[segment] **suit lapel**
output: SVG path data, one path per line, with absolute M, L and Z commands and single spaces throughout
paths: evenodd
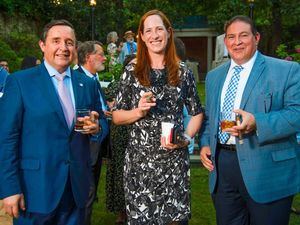
M 254 89 L 254 85 L 255 86 L 263 71 L 265 67 L 264 61 L 265 63 L 265 61 L 262 55 L 258 52 L 257 57 L 250 74 L 244 91 L 243 93 L 242 100 L 240 106 L 241 109 L 244 109 L 251 93 Z
M 54 110 L 61 121 L 64 125 L 66 129 L 69 129 L 66 121 L 64 115 L 63 110 L 60 103 L 59 98 L 56 91 L 51 79 L 51 78 L 44 64 L 41 64 L 38 68 L 39 72 L 38 76 L 36 80 L 37 83 L 45 97 L 46 100 L 47 98 L 50 104 L 51 104 Z
M 77 73 L 76 71 L 71 70 L 72 78 L 72 82 L 74 95 L 75 103 L 75 109 L 82 105 L 84 105 L 82 101 L 84 99 L 82 95 L 83 95 L 83 89 L 85 84 L 83 80 L 82 79 L 82 75 Z
M 216 103 L 217 101 L 216 108 L 216 112 L 217 118 L 219 118 L 218 116 L 220 112 L 221 106 L 220 108 L 221 100 L 221 96 L 224 83 L 226 79 L 227 74 L 230 67 L 230 61 L 225 64 L 224 63 L 224 68 L 221 70 L 219 75 L 217 75 L 222 77 L 221 79 L 217 78 L 216 80 L 220 82 L 217 83 L 217 86 L 213 89 L 211 90 L 218 90 L 217 97 Z

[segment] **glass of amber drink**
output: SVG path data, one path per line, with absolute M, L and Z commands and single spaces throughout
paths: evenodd
M 86 124 L 87 119 L 89 119 L 91 111 L 88 109 L 76 109 L 76 119 L 75 123 L 74 130 L 78 132 L 84 131 L 83 126 L 88 124 Z
M 221 129 L 223 133 L 224 131 L 224 130 L 232 127 L 236 125 L 236 122 L 235 113 L 231 111 L 229 112 L 222 112 L 220 113 Z

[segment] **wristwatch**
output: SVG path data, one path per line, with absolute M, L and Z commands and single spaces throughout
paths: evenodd
M 191 136 L 187 135 L 189 134 L 184 133 L 184 136 L 186 140 L 187 140 L 190 144 L 192 140 Z

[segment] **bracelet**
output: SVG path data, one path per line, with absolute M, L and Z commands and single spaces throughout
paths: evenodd
M 185 139 L 189 141 L 190 144 L 192 140 L 191 136 L 187 135 L 189 134 L 184 133 L 184 135 Z

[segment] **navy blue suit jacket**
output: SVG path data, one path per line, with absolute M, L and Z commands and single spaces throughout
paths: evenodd
M 91 175 L 89 141 L 89 135 L 85 135 L 68 128 L 60 102 L 54 86 L 48 72 L 43 64 L 30 69 L 21 71 L 11 75 L 7 79 L 5 92 L 2 98 L 0 98 L 0 109 L 6 109 L 1 111 L 0 136 L 0 199 L 20 193 L 25 195 L 26 210 L 30 212 L 47 213 L 52 211 L 56 208 L 63 193 L 67 179 L 70 177 L 74 198 L 78 207 L 85 207 L 88 197 Z M 100 113 L 101 109 L 96 83 L 91 79 L 82 75 L 75 71 L 71 71 L 71 76 L 76 108 L 86 108 L 96 111 Z

